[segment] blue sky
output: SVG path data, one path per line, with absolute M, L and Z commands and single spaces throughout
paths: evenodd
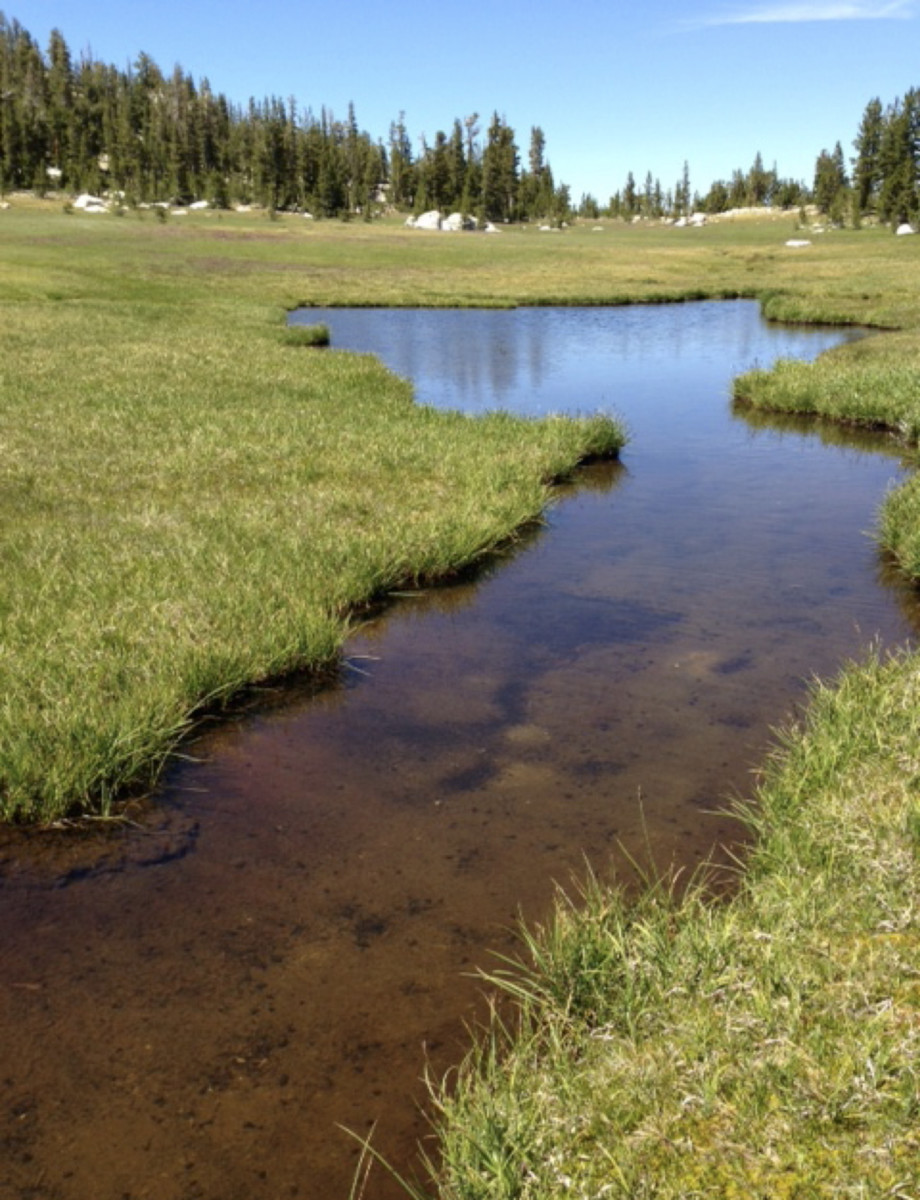
M 692 187 L 705 192 L 712 181 L 749 168 L 758 150 L 767 166 L 810 183 L 817 154 L 840 140 L 847 156 L 866 103 L 876 95 L 886 104 L 920 82 L 917 53 L 920 0 L 648 0 L 644 3 L 591 0 L 572 5 L 534 4 L 532 0 L 466 0 L 465 4 L 399 5 L 373 0 L 293 0 L 188 0 L 178 3 L 96 0 L 8 0 L 2 9 L 46 47 L 50 30 L 59 27 L 75 57 L 84 51 L 124 69 L 144 51 L 167 73 L 176 65 L 239 103 L 269 95 L 295 96 L 301 107 L 328 108 L 342 118 L 353 100 L 360 127 L 383 139 L 402 109 L 412 138 L 450 129 L 454 120 L 478 111 L 485 125 L 495 109 L 514 127 L 525 160 L 532 124 L 543 128 L 555 177 L 569 184 L 576 200 L 586 191 L 605 202 L 631 169 L 641 185 L 647 170 L 671 188 L 688 160 Z

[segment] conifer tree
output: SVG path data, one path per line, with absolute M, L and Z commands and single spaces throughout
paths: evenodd
M 487 136 L 487 143 L 482 158 L 482 207 L 485 217 L 489 220 L 510 221 L 515 214 L 518 183 L 518 154 L 513 131 L 495 111 Z
M 879 150 L 879 172 L 881 179 L 878 200 L 878 213 L 880 218 L 895 225 L 920 218 L 920 91 L 912 89 L 892 104 L 887 111 Z
M 638 203 L 636 187 L 633 173 L 629 171 L 622 196 L 622 207 L 625 218 L 630 219 L 638 213 Z
M 857 154 L 854 163 L 854 180 L 855 202 L 860 213 L 866 213 L 874 210 L 878 196 L 878 190 L 881 180 L 881 169 L 880 154 L 884 127 L 882 101 L 876 97 L 869 101 L 863 115 L 856 138 L 853 144 Z

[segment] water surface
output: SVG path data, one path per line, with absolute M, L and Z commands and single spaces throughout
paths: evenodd
M 542 529 L 462 583 L 395 602 L 352 639 L 337 679 L 264 693 L 257 707 L 201 737 L 190 750 L 199 761 L 176 764 L 137 830 L 51 845 L 8 833 L 0 845 L 3 1033 L 0 1195 L 110 1200 L 147 1196 L 168 1200 L 347 1196 L 355 1150 L 337 1124 L 364 1131 L 377 1121 L 377 1144 L 404 1165 L 426 1124 L 417 1112 L 424 1066 L 443 1071 L 467 1045 L 463 1022 L 482 1012 L 473 968 L 512 946 L 515 917 L 546 914 L 554 879 L 565 882 L 589 860 L 602 873 L 629 855 L 692 865 L 738 835 L 721 809 L 730 793 L 747 793 L 773 726 L 796 704 L 811 673 L 829 674 L 874 639 L 895 645 L 917 627 L 912 593 L 886 571 L 868 534 L 878 502 L 903 468 L 893 442 L 800 422 L 755 420 L 732 410 L 728 387 L 734 373 L 785 353 L 809 357 L 842 338 L 841 332 L 768 328 L 750 303 L 651 308 L 472 311 L 309 310 L 301 319 L 329 323 L 335 346 L 370 350 L 414 380 L 420 401 L 476 412 L 500 406 L 523 412 L 615 410 L 633 433 L 622 462 L 587 468 L 560 497 Z M 377 1176 L 365 1200 L 398 1194 Z

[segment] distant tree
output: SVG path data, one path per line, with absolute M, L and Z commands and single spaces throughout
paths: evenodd
M 62 187 L 70 186 L 74 168 L 72 156 L 74 101 L 74 74 L 70 52 L 60 31 L 54 28 L 50 35 L 48 53 L 49 62 L 47 88 L 48 99 L 49 153 L 52 166 L 61 172 L 59 183 Z
M 555 189 L 551 167 L 545 159 L 545 136 L 540 126 L 533 126 L 531 130 L 531 135 L 528 156 L 528 169 L 521 173 L 518 191 L 518 213 L 524 220 L 550 218 L 555 210 Z
M 920 217 L 920 189 L 917 184 L 920 173 L 920 91 L 913 89 L 891 105 L 887 111 L 879 152 L 879 169 L 881 180 L 878 198 L 878 214 L 881 219 L 896 224 Z
M 729 188 L 729 197 L 728 204 L 731 209 L 744 207 L 747 203 L 747 180 L 745 175 L 741 170 L 737 169 L 733 172 Z
M 701 203 L 704 211 L 710 214 L 716 214 L 726 211 L 729 207 L 729 191 L 725 181 L 717 180 L 711 186 L 708 193 Z
M 622 195 L 622 208 L 624 216 L 628 219 L 630 219 L 637 214 L 639 208 L 636 187 L 633 173 L 629 171 L 626 182 Z
M 555 190 L 552 216 L 555 221 L 560 224 L 568 220 L 572 217 L 572 207 L 570 189 L 567 184 L 560 184 Z
M 804 204 L 807 198 L 807 190 L 801 182 L 791 179 L 784 179 L 776 178 L 773 186 L 772 197 L 773 204 L 785 210 Z
M 412 206 L 414 195 L 414 176 L 412 146 L 405 125 L 405 114 L 400 112 L 398 122 L 391 123 L 389 134 L 389 201 L 397 208 L 408 208 Z
M 600 207 L 595 197 L 589 193 L 583 193 L 580 200 L 578 208 L 578 215 L 583 218 L 591 220 L 596 220 L 600 215 Z
M 425 180 L 426 204 L 428 208 L 440 210 L 447 208 L 450 199 L 449 192 L 449 175 L 450 171 L 447 138 L 444 132 L 439 130 L 435 135 L 434 146 L 427 148 L 423 168 Z
M 848 181 L 844 165 L 842 148 L 838 141 L 833 152 L 822 150 L 816 161 L 813 190 L 814 201 L 821 212 L 835 219 L 842 215 Z
M 487 220 L 510 220 L 515 214 L 518 184 L 518 153 L 514 138 L 514 130 L 495 112 L 487 134 L 487 143 L 482 156 L 482 211 Z
M 883 110 L 880 98 L 874 98 L 867 104 L 853 145 L 856 151 L 853 167 L 854 196 L 857 209 L 861 214 L 874 211 L 882 178 L 880 157 L 884 130 Z
M 466 187 L 466 171 L 467 167 L 463 126 L 459 119 L 455 119 L 447 148 L 447 157 L 446 204 L 452 211 L 461 210 Z
M 758 151 L 746 179 L 746 204 L 753 206 L 761 206 L 769 203 L 776 179 L 776 173 L 765 169 L 761 153 Z
M 466 136 L 466 153 L 467 163 L 471 164 L 479 158 L 479 152 L 478 139 L 480 130 L 478 113 L 473 113 L 464 118 L 463 122 Z

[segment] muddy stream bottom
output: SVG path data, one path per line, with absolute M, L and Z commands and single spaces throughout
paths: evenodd
M 586 865 L 630 879 L 628 858 L 688 868 L 738 842 L 739 830 L 724 810 L 731 794 L 749 794 L 773 726 L 802 698 L 811 673 L 827 675 L 872 640 L 900 643 L 916 628 L 914 597 L 886 572 L 864 530 L 899 463 L 883 439 L 829 442 L 787 421 L 779 432 L 744 431 L 739 439 L 756 459 L 775 452 L 806 490 L 793 492 L 769 464 L 762 479 L 743 462 L 720 493 L 715 469 L 679 471 L 684 445 L 661 460 L 587 468 L 542 528 L 466 582 L 398 600 L 355 632 L 335 680 L 260 692 L 249 709 L 201 733 L 128 828 L 57 834 L 0 833 L 0 1197 L 4 1200 L 266 1200 L 347 1198 L 359 1148 L 342 1127 L 366 1135 L 404 1171 L 426 1133 L 424 1071 L 440 1077 L 469 1047 L 468 1027 L 487 1013 L 476 970 L 515 950 L 514 924 L 547 915 L 555 881 L 568 886 Z M 364 1200 L 388 1200 L 401 1194 L 381 1171 L 372 1173 Z M 737 526 L 744 505 L 759 514 L 759 537 Z

